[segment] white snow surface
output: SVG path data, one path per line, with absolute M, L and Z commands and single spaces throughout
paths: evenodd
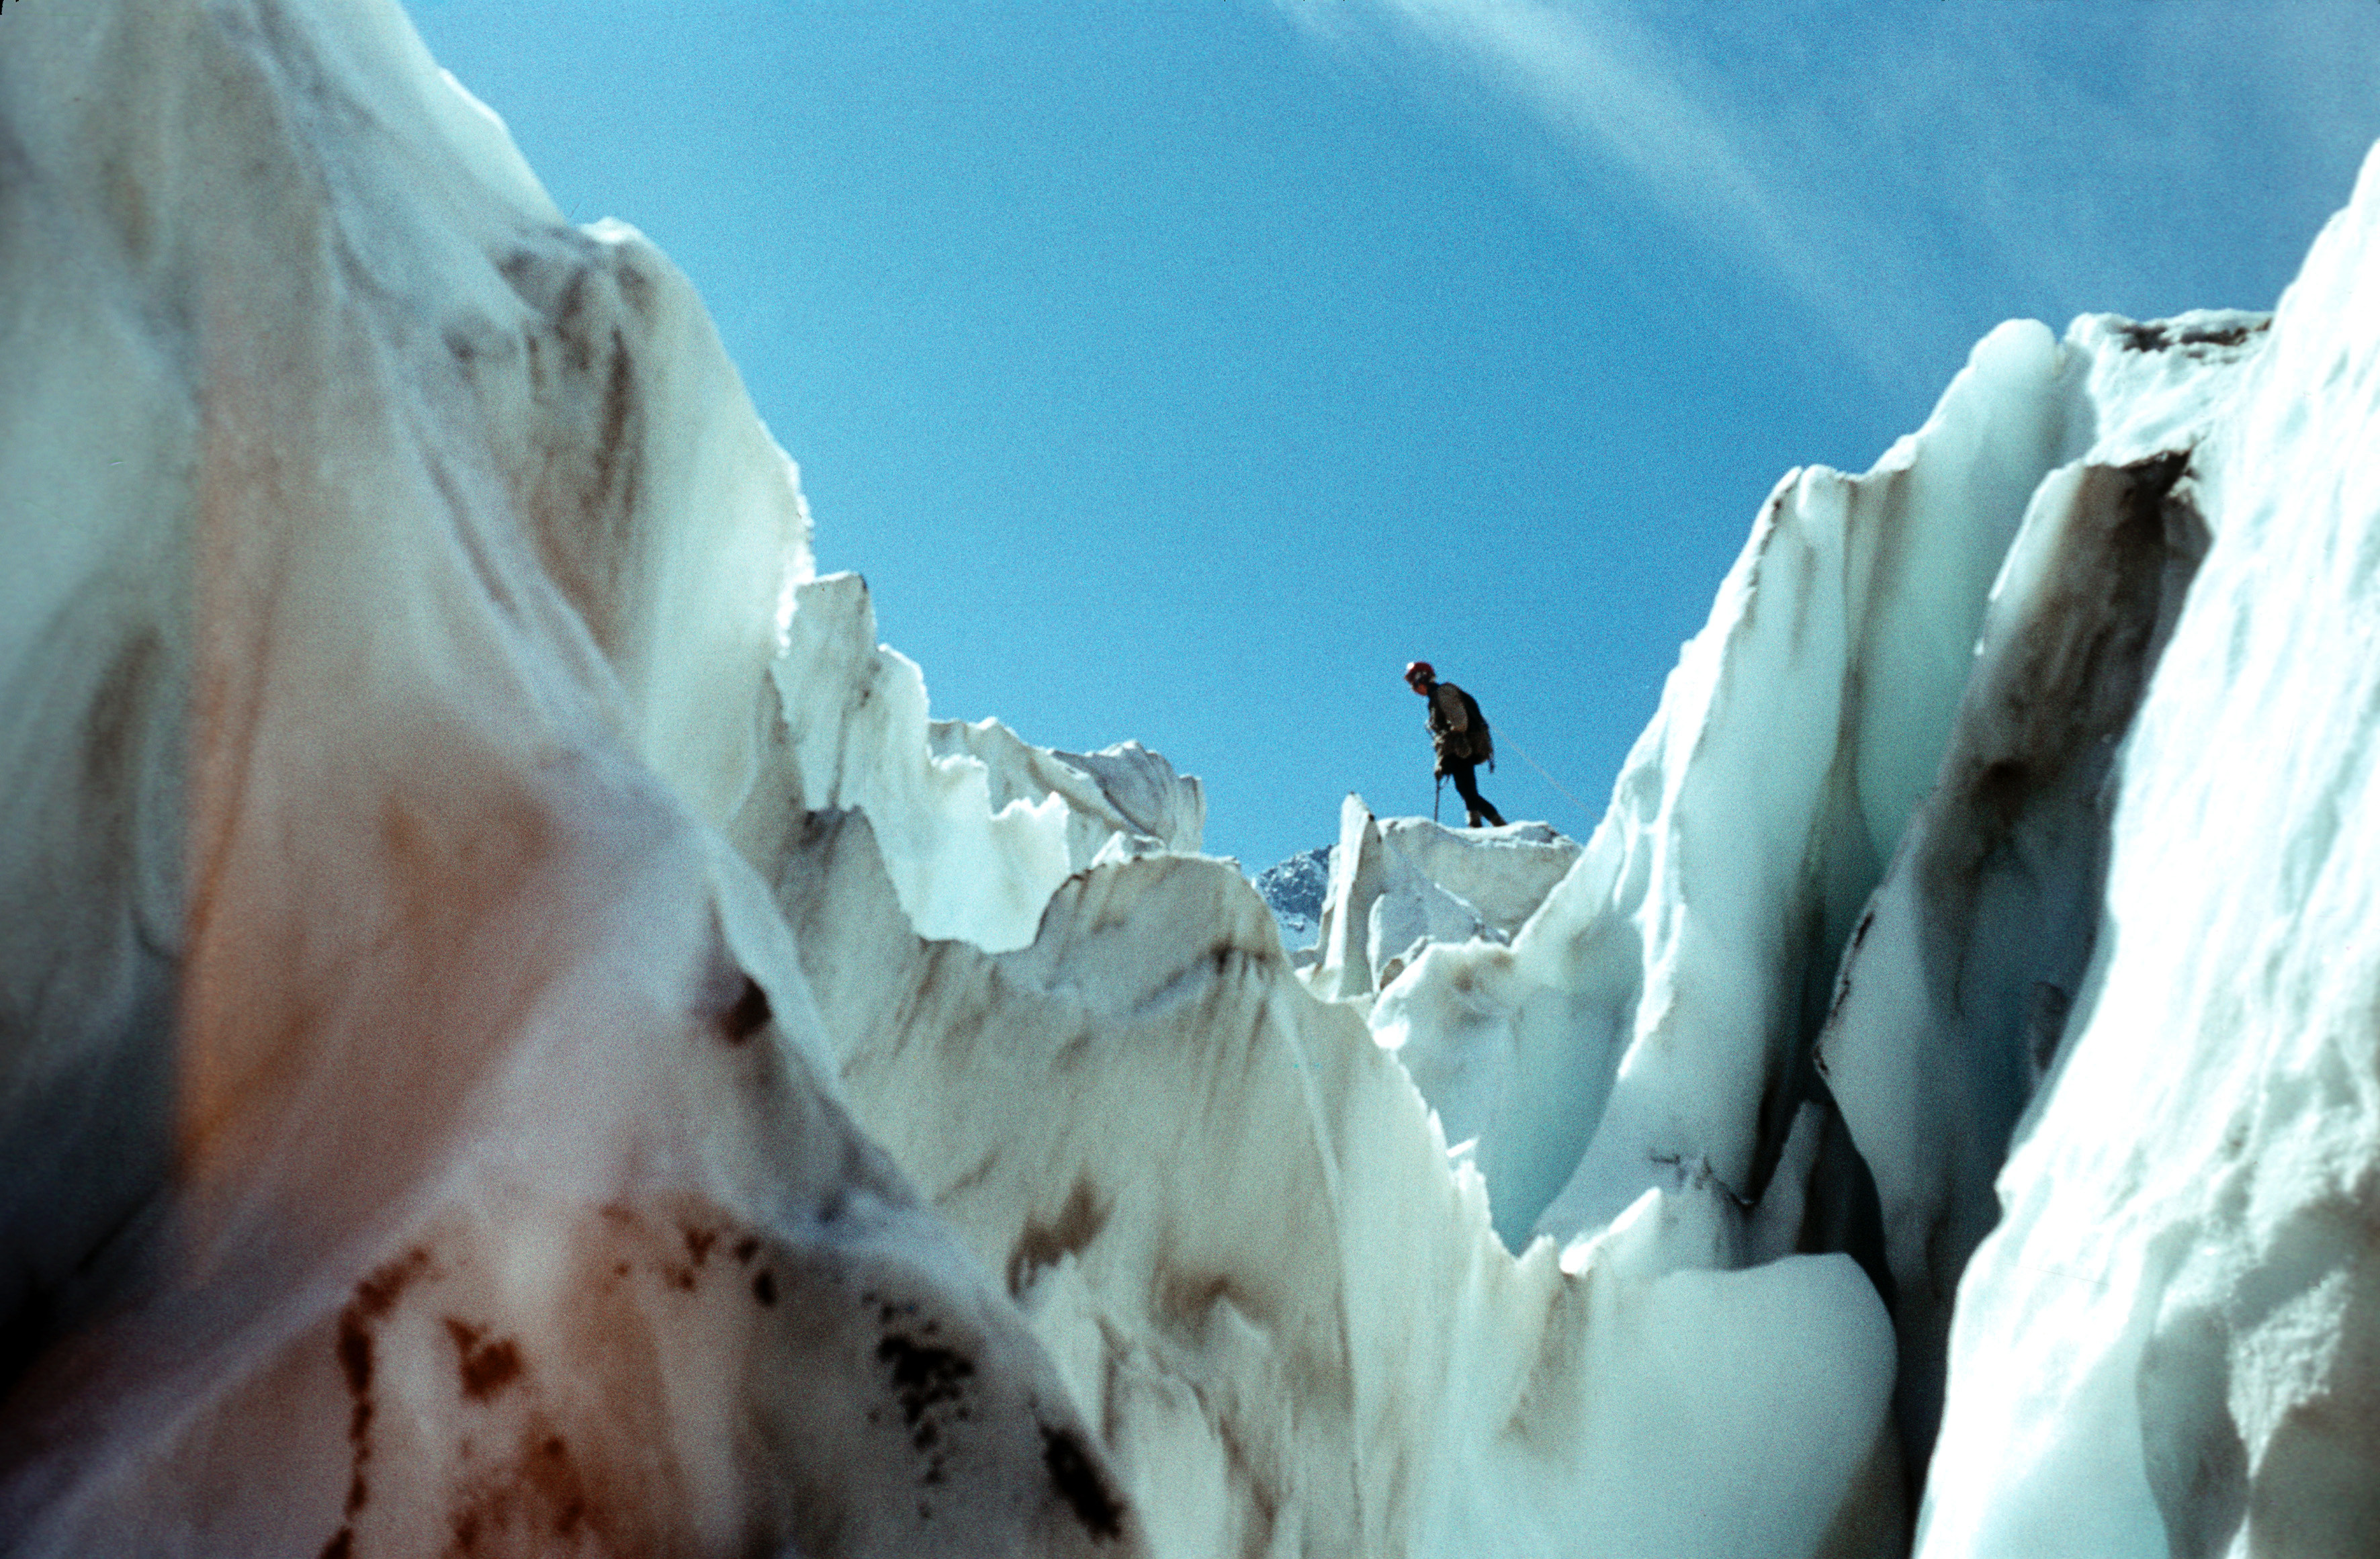
M 92 0 L 11 8 L 0 79 L 0 1554 L 1354 1554 L 1879 1559 L 1909 1553 L 1919 1474 L 1925 1556 L 2362 1553 L 2380 1524 L 2380 843 L 2372 831 L 2380 554 L 2380 309 L 2369 298 L 2380 172 L 2325 234 L 2277 314 L 2007 325 L 1985 339 L 1925 426 L 1858 477 L 1812 467 L 1779 484 L 1584 848 L 1536 824 L 1458 831 L 1346 804 L 1318 948 L 1300 961 L 1233 864 L 1199 857 L 1200 790 L 1137 744 L 1058 754 L 988 722 L 931 721 L 919 669 L 880 644 L 857 576 L 813 577 L 803 500 L 683 277 L 628 227 L 567 228 L 503 133 L 381 0 Z

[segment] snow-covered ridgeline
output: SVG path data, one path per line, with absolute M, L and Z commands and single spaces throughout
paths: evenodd
M 1322 846 L 1300 853 L 1257 873 L 1250 881 L 1272 910 L 1281 927 L 1284 945 L 1308 954 L 1312 953 L 1329 888 L 1334 846 Z
M 1051 794 L 1063 798 L 1067 812 L 1069 862 L 1076 871 L 1105 859 L 1163 852 L 1199 854 L 1205 821 L 1204 791 L 1196 778 L 1177 775 L 1166 759 L 1130 739 L 1087 755 L 1034 747 L 989 717 L 978 721 L 935 720 L 929 728 L 929 743 L 938 757 L 971 757 L 986 768 L 993 804 L 1002 809 L 1017 802 L 1044 803 Z
M 1069 874 L 1101 857 L 1160 849 L 1197 851 L 1204 822 L 1204 799 L 1196 780 L 1177 776 L 1165 759 L 1131 742 L 1091 755 L 1059 754 L 1027 744 L 994 723 L 929 722 L 924 677 L 912 660 L 876 642 L 873 610 L 862 580 L 840 574 L 789 588 L 781 652 L 768 668 L 767 759 L 729 828 L 740 850 L 756 860 L 771 857 L 789 818 L 809 809 L 861 808 L 874 819 L 886 864 L 910 919 L 925 936 L 964 938 L 995 952 L 1029 943 L 1048 897 Z

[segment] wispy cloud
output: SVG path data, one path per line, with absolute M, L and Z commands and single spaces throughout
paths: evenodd
M 1958 0 L 1883 9 L 1850 0 L 1742 0 L 1727 6 L 1654 0 L 1274 0 L 1299 23 L 1338 46 L 1378 50 L 1426 66 L 1421 79 L 1484 81 L 1582 163 L 1623 174 L 1690 236 L 1768 275 L 1880 379 L 1937 378 L 1952 333 L 1972 340 L 1979 312 L 2070 312 L 2264 303 L 2321 212 L 2342 199 L 2362 150 L 2380 130 L 2380 8 L 2358 0 L 2132 0 L 2115 7 L 2071 0 Z
M 1732 108 L 1719 79 L 1619 12 L 1539 0 L 1281 0 L 1300 22 L 1343 43 L 1352 40 L 1367 9 L 1391 37 L 1427 59 L 1484 79 L 1502 91 L 1582 158 L 1614 165 L 1641 180 L 1645 192 L 1682 222 L 1773 267 L 1791 285 L 1822 306 L 1833 301 L 1822 245 L 1811 243 L 1795 183 Z

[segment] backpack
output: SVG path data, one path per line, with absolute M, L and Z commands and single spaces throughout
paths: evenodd
M 1469 724 L 1467 731 L 1463 733 L 1469 751 L 1469 761 L 1475 765 L 1486 765 L 1492 772 L 1494 766 L 1494 752 L 1490 729 L 1476 701 L 1467 691 L 1457 686 L 1455 690 L 1461 696 Z

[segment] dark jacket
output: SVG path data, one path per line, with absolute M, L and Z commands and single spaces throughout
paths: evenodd
M 1436 755 L 1438 773 L 1444 774 L 1453 766 L 1492 764 L 1493 749 L 1489 728 L 1474 698 L 1453 683 L 1439 682 L 1428 695 L 1427 724 Z

